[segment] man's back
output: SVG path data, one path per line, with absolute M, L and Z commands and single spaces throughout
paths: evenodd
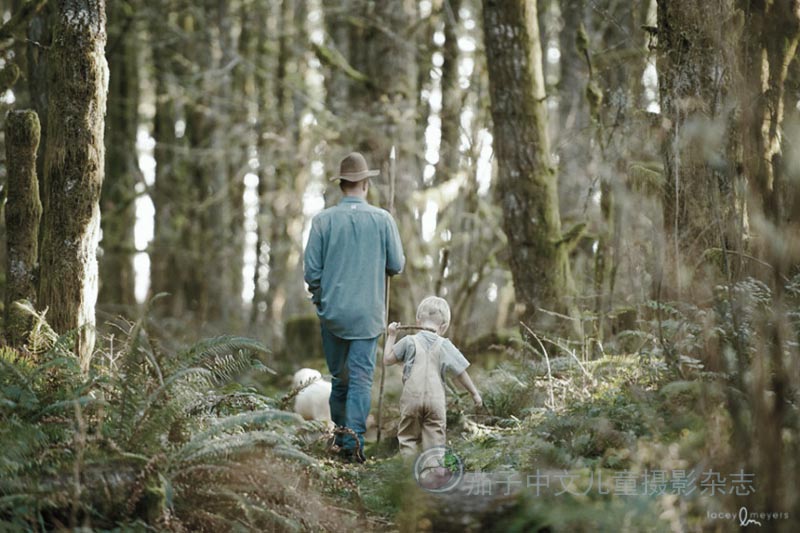
M 385 321 L 384 312 L 385 276 L 400 273 L 405 260 L 396 224 L 388 212 L 370 205 L 360 198 L 345 196 L 339 205 L 327 209 L 314 217 L 305 254 L 305 278 L 323 325 L 335 335 L 344 339 L 364 339 L 376 337 L 383 331 Z

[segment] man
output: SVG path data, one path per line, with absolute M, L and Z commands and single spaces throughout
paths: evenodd
M 350 428 L 357 435 L 359 446 L 351 435 L 337 436 L 336 441 L 347 458 L 356 462 L 364 462 L 363 439 L 371 402 L 371 391 L 378 338 L 385 328 L 385 275 L 396 275 L 402 271 L 405 259 L 396 223 L 387 211 L 371 206 L 366 200 L 370 185 L 369 177 L 379 175 L 378 170 L 369 170 L 366 161 L 360 153 L 354 152 L 345 157 L 340 164 L 339 174 L 330 180 L 338 180 L 343 197 L 340 203 L 321 212 L 313 218 L 304 258 L 304 276 L 320 319 L 324 354 L 329 370 L 333 377 L 330 404 L 331 418 L 336 425 Z

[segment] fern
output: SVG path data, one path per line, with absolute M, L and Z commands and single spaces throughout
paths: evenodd
M 257 358 L 270 352 L 259 342 L 248 338 L 232 336 L 221 336 L 201 341 L 179 357 L 186 365 L 203 367 L 211 372 L 217 385 L 223 385 L 232 381 L 239 375 L 250 370 L 275 374 L 274 370 L 266 366 Z
M 26 347 L 37 363 L 31 368 L 17 353 L 6 350 L 0 360 L 0 446 L 4 450 L 0 460 L 0 529 L 50 529 L 63 526 L 73 517 L 90 517 L 94 527 L 147 523 L 147 527 L 169 524 L 172 529 L 198 525 L 205 528 L 232 527 L 256 529 L 267 524 L 291 523 L 294 519 L 285 510 L 251 499 L 234 477 L 250 476 L 239 468 L 239 461 L 262 461 L 265 453 L 309 466 L 317 462 L 297 448 L 297 430 L 306 424 L 298 416 L 275 408 L 277 401 L 232 383 L 245 370 L 270 371 L 259 359 L 269 352 L 259 341 L 235 336 L 223 336 L 203 340 L 185 350 L 170 354 L 145 330 L 146 318 L 134 322 L 114 321 L 114 353 L 98 353 L 85 374 L 73 352 L 74 331 L 58 337 L 46 323 L 45 314 L 31 309 L 32 327 Z M 201 486 L 207 487 L 210 499 L 201 506 L 193 504 Z M 79 472 L 84 486 L 81 498 L 74 495 L 74 472 Z M 268 469 L 258 475 L 270 476 Z
M 27 341 L 25 347 L 29 352 L 37 356 L 50 350 L 55 344 L 59 337 L 46 321 L 47 308 L 39 314 L 29 301 L 25 300 L 18 300 L 12 304 L 22 315 L 32 319 L 32 324 L 30 330 L 27 334 Z

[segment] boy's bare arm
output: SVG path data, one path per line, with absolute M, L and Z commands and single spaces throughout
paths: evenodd
M 400 362 L 394 354 L 394 347 L 399 323 L 393 322 L 388 325 L 385 345 L 383 355 L 383 361 L 385 365 L 392 365 Z
M 456 376 L 456 380 L 470 393 L 476 405 L 480 407 L 482 404 L 482 398 L 480 394 L 475 386 L 466 370 L 460 374 Z

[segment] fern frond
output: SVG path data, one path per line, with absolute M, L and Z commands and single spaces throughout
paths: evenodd
M 50 327 L 46 320 L 47 309 L 39 313 L 28 300 L 19 300 L 12 303 L 16 310 L 32 319 L 32 326 L 27 336 L 26 349 L 35 355 L 40 355 L 50 350 L 58 338 L 58 334 Z
M 273 447 L 273 451 L 277 456 L 294 461 L 302 463 L 306 465 L 314 465 L 318 463 L 314 458 L 293 446 L 277 445 Z
M 249 524 L 257 524 L 264 528 L 276 529 L 282 531 L 299 532 L 303 530 L 302 525 L 298 522 L 289 517 L 282 515 L 275 510 L 264 506 L 262 502 L 254 501 L 236 492 L 229 490 L 223 490 L 219 492 L 224 494 L 237 503 L 239 508 L 244 512 Z
M 72 399 L 59 401 L 51 404 L 39 412 L 40 417 L 61 411 L 65 409 L 73 409 L 76 404 L 83 408 L 92 405 L 108 405 L 107 401 L 88 395 Z
M 232 458 L 246 452 L 251 452 L 256 448 L 274 447 L 280 444 L 289 446 L 286 437 L 272 431 L 250 431 L 245 433 L 225 435 L 215 439 L 203 441 L 200 446 L 196 448 L 187 455 L 181 456 L 181 462 L 185 464 L 199 462 L 214 462 Z
M 209 388 L 212 377 L 208 370 L 200 368 L 188 368 L 171 375 L 164 384 L 141 403 L 138 415 L 129 432 L 125 433 L 124 439 L 132 446 L 140 449 L 157 448 L 161 445 L 161 436 L 167 435 L 174 426 L 188 417 L 192 407 L 201 399 L 203 391 Z
M 213 374 L 217 384 L 223 384 L 233 381 L 235 377 L 253 366 L 251 356 L 240 349 L 236 354 L 228 354 L 220 356 L 215 356 L 211 359 L 205 361 L 204 366 L 210 370 Z
M 237 359 L 247 357 L 252 358 L 258 355 L 266 355 L 270 352 L 262 343 L 254 339 L 236 336 L 226 335 L 202 340 L 197 343 L 178 358 L 188 366 L 205 366 L 213 371 L 213 361 L 218 360 L 223 362 L 228 361 L 228 356 Z M 267 370 L 273 372 L 271 368 Z
M 271 423 L 278 423 L 283 422 L 298 423 L 302 423 L 302 418 L 295 413 L 273 409 L 265 409 L 265 410 L 250 412 L 226 417 L 218 421 L 208 429 L 197 434 L 177 452 L 176 457 L 181 458 L 189 456 L 195 451 L 201 448 L 206 442 L 223 433 L 250 426 L 264 426 Z

